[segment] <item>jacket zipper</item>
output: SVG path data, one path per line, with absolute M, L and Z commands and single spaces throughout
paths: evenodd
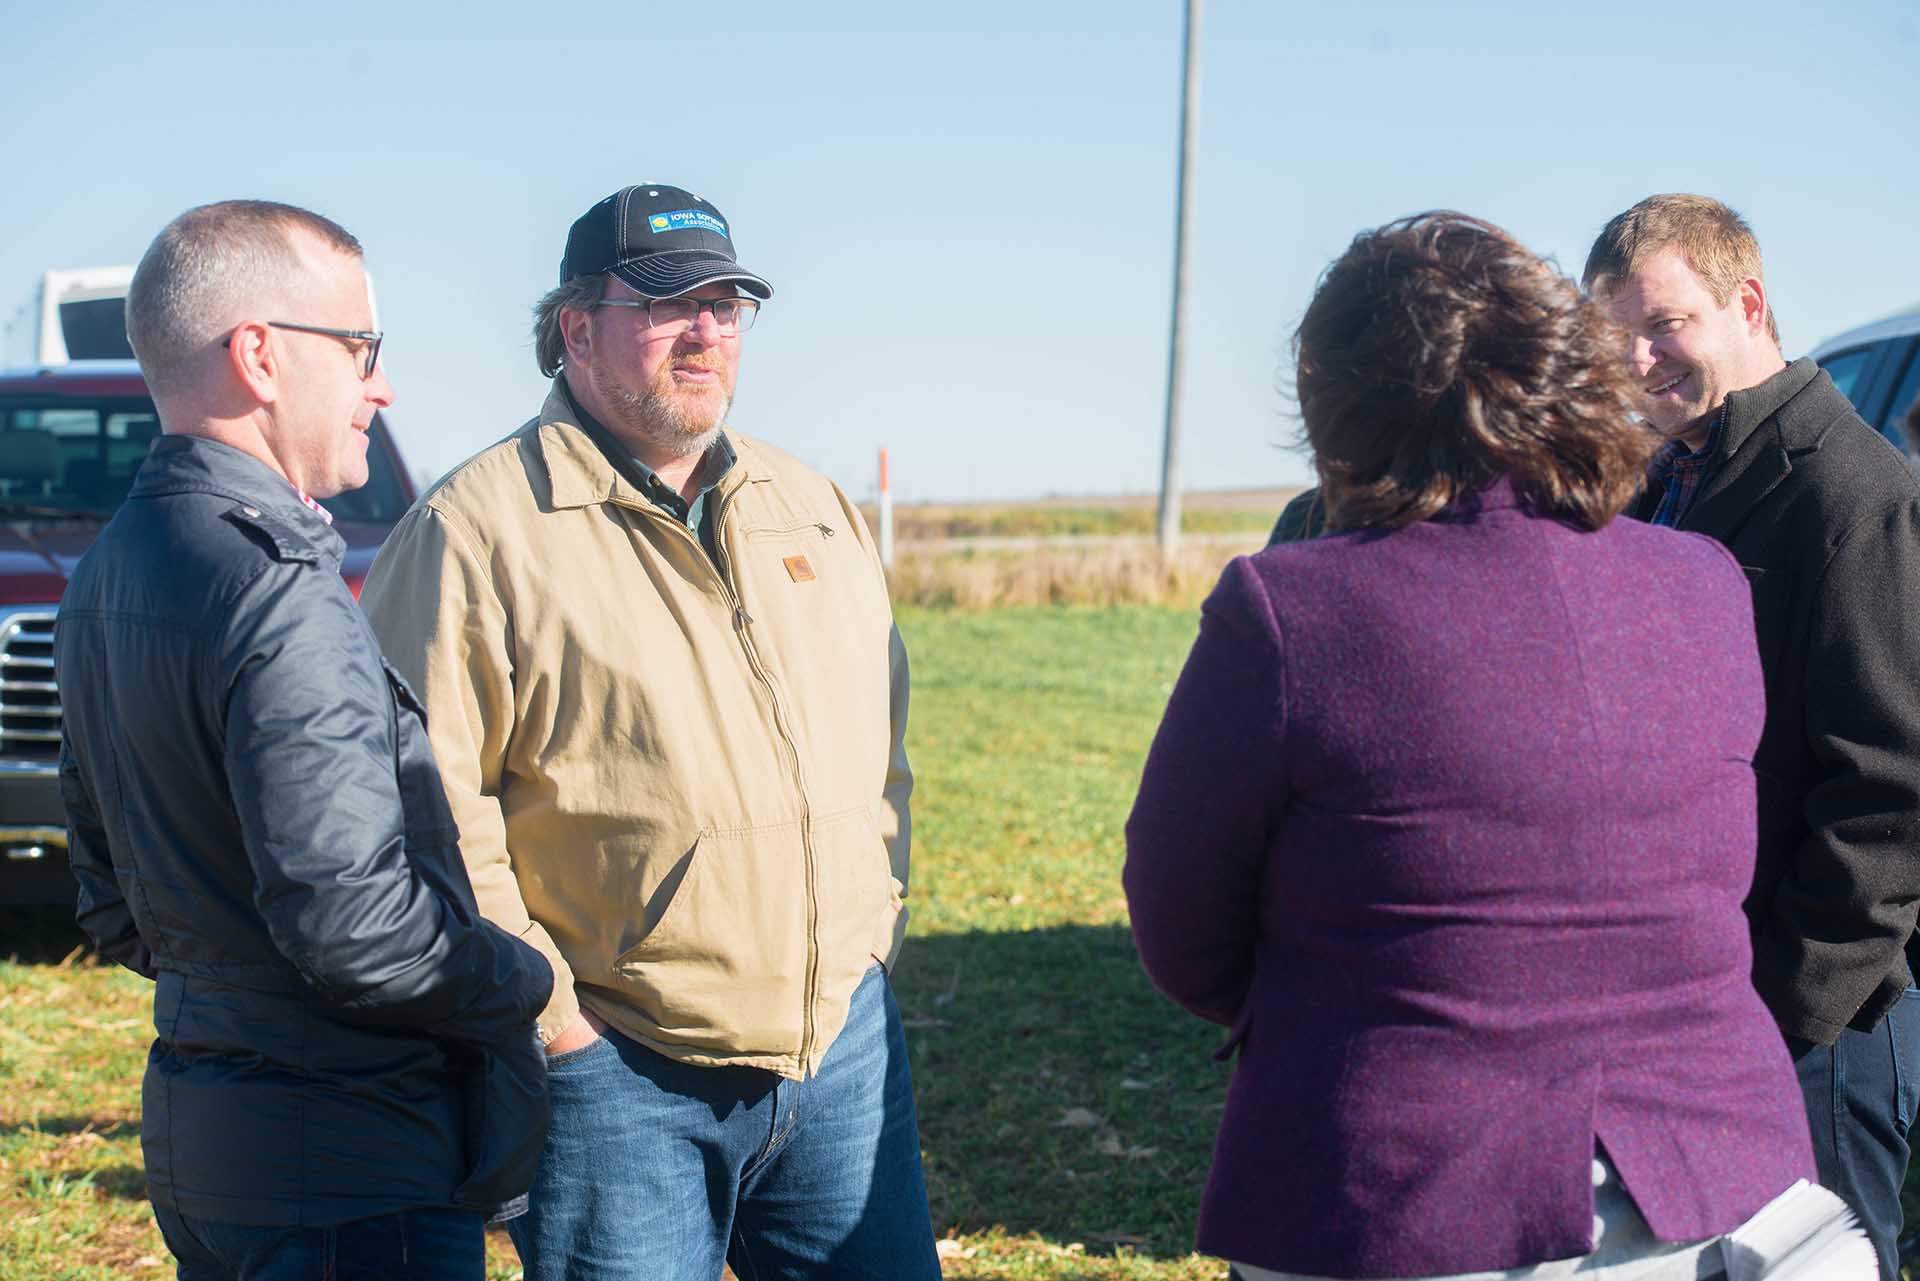
M 755 649 L 748 628 L 754 619 L 744 608 L 738 590 L 715 559 L 724 562 L 724 529 L 738 487 L 729 493 L 717 494 L 714 537 L 714 558 L 710 560 L 695 534 L 680 522 L 648 506 L 634 508 L 653 519 L 667 523 L 692 544 L 701 562 L 706 565 L 731 607 L 734 626 L 752 671 L 767 690 L 777 729 L 788 753 L 800 800 L 800 823 L 807 896 L 807 964 L 804 988 L 803 1030 L 799 1056 L 802 1074 L 809 1072 L 815 1032 L 814 1010 L 818 981 L 818 894 L 816 857 L 812 841 L 810 800 L 801 757 L 776 684 Z M 828 535 L 833 532 L 830 526 L 819 525 Z

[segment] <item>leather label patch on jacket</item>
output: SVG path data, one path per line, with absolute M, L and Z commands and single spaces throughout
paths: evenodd
M 796 582 L 807 582 L 815 579 L 816 575 L 805 555 L 794 555 L 783 558 L 783 563 L 791 579 Z

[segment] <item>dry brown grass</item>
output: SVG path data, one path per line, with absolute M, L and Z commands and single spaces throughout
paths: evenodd
M 1258 549 L 1265 541 L 1261 532 L 1237 536 L 1187 540 L 1173 558 L 1164 560 L 1153 543 L 1112 541 L 1011 548 L 899 548 L 889 580 L 895 604 L 936 608 L 970 610 L 1027 605 L 1196 605 L 1214 585 L 1226 563 L 1234 556 Z
M 900 544 L 969 539 L 1148 536 L 1157 528 L 1157 499 L 1153 494 L 1072 496 L 982 503 L 919 503 L 898 505 L 894 510 L 895 537 Z M 1190 491 L 1182 496 L 1182 529 L 1186 535 L 1215 536 L 1263 533 L 1298 488 Z M 869 526 L 877 529 L 877 514 L 871 503 L 860 506 Z

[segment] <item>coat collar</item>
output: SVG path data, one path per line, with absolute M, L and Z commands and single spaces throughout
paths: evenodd
M 1682 529 L 1713 533 L 1728 531 L 1793 471 L 1792 456 L 1818 447 L 1821 430 L 1806 439 L 1790 439 L 1782 421 L 1785 407 L 1824 374 L 1813 360 L 1803 357 L 1756 386 L 1729 393 L 1726 399 L 1726 423 L 1715 462 L 1703 488 L 1679 524 Z
M 1502 472 L 1478 490 L 1458 497 L 1449 505 L 1428 519 L 1439 521 L 1471 521 L 1484 513 L 1523 508 L 1526 504 L 1509 475 Z
M 344 553 L 346 543 L 325 519 L 307 507 L 292 484 L 260 459 L 232 446 L 204 437 L 185 434 L 166 434 L 154 441 L 129 490 L 129 498 L 205 492 L 230 499 L 244 508 L 254 509 L 248 517 L 264 516 L 278 536 L 298 543 L 338 561 Z
M 580 424 L 559 378 L 555 379 L 534 426 L 536 450 L 547 472 L 552 505 L 559 510 L 609 503 L 625 507 L 660 510 L 658 505 L 621 474 Z M 714 490 L 724 500 L 746 482 L 771 479 L 764 461 L 747 441 L 728 429 L 725 436 L 739 459 Z

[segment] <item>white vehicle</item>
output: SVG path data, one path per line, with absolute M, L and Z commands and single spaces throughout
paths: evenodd
M 3 364 L 11 366 L 55 366 L 81 360 L 130 360 L 133 356 L 125 334 L 125 299 L 134 269 L 129 265 L 46 271 L 31 301 L 18 310 L 7 326 Z
M 1920 394 L 1920 303 L 1906 311 L 1826 340 L 1809 353 L 1827 372 L 1865 420 L 1904 453 L 1914 453 L 1913 444 L 1906 439 L 1900 424 Z

